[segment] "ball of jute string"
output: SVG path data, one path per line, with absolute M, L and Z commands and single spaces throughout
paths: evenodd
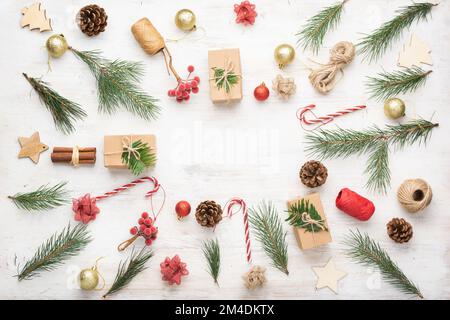
M 421 179 L 408 179 L 403 182 L 400 186 L 397 192 L 397 198 L 400 203 L 407 211 L 411 213 L 415 213 L 424 209 L 429 205 L 432 199 L 432 190 L 429 184 L 425 181 Z
M 330 51 L 330 61 L 319 68 L 315 70 L 312 70 L 309 76 L 309 79 L 314 88 L 318 91 L 323 94 L 327 93 L 333 89 L 335 85 L 335 80 L 338 72 L 342 72 L 342 69 L 354 59 L 355 55 L 355 47 L 351 42 L 343 41 L 336 44 Z

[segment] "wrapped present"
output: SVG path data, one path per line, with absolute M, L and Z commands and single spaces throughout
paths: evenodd
M 123 163 L 122 158 L 122 152 L 133 152 L 132 147 L 133 142 L 135 142 L 139 140 L 148 145 L 152 150 L 152 152 L 156 154 L 156 139 L 155 135 L 110 135 L 104 137 L 104 166 L 111 168 L 127 168 L 127 165 Z
M 294 227 L 294 231 L 299 247 L 304 250 L 314 248 L 331 242 L 332 240 L 327 221 L 320 198 L 319 193 L 314 193 L 306 196 L 297 198 L 288 202 L 288 210 L 289 216 L 287 220 Z
M 227 103 L 240 101 L 242 98 L 242 85 L 241 66 L 239 49 L 233 49 L 211 50 L 208 53 L 209 76 L 210 88 L 210 94 L 211 100 L 215 103 L 220 103 L 225 102 Z

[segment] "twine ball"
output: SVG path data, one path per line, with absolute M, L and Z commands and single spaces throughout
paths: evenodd
M 400 203 L 407 211 L 411 213 L 415 213 L 424 209 L 429 205 L 432 199 L 432 190 L 429 184 L 425 181 L 421 179 L 408 179 L 403 182 L 400 186 L 397 192 L 397 198 Z

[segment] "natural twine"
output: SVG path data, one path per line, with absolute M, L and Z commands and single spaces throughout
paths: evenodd
M 397 192 L 397 198 L 400 203 L 407 211 L 411 213 L 415 213 L 424 209 L 429 205 L 432 199 L 432 190 L 429 184 L 425 181 L 421 179 L 408 179 L 403 182 L 400 186 Z
M 79 160 L 80 162 L 79 155 L 79 146 L 76 146 L 74 147 L 73 148 L 71 162 L 71 163 L 74 167 L 78 167 L 79 165 Z
M 338 72 L 343 72 L 342 69 L 354 59 L 355 53 L 355 47 L 351 42 L 343 41 L 336 44 L 330 51 L 331 56 L 329 63 L 322 65 L 318 70 L 312 70 L 309 76 L 309 79 L 314 88 L 322 94 L 326 94 L 334 88 L 336 82 L 335 79 Z

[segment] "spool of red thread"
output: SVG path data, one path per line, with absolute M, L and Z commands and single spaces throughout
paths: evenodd
M 347 188 L 343 188 L 339 193 L 336 199 L 336 204 L 337 208 L 341 210 L 347 214 L 357 219 L 362 221 L 366 221 L 370 219 L 373 214 L 375 210 L 375 206 L 371 201 L 367 199 Z

